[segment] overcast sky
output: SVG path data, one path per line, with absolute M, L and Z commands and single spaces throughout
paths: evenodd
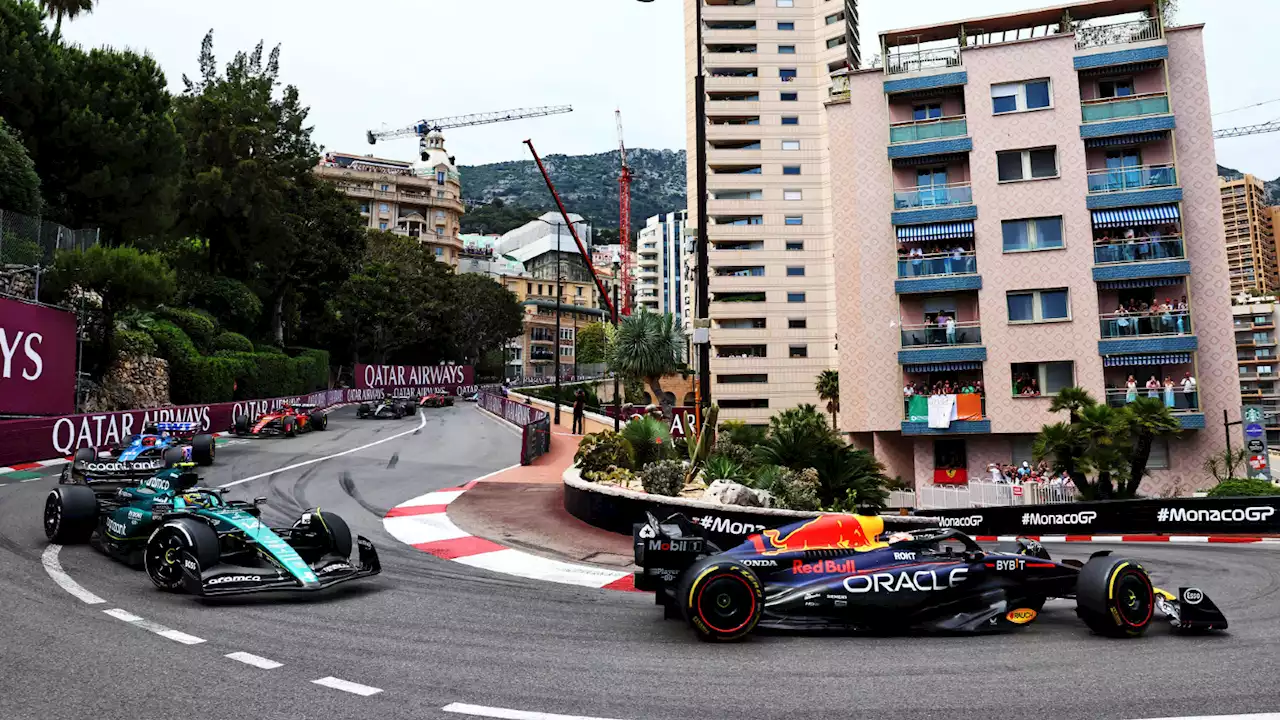
M 528 158 L 521 141 L 532 137 L 540 154 L 601 152 L 616 147 L 613 110 L 622 108 L 629 147 L 684 148 L 684 70 L 680 0 L 641 3 L 634 0 L 306 0 L 218 0 L 212 3 L 177 0 L 101 0 L 94 13 L 63 25 L 66 37 L 85 46 L 111 45 L 147 51 L 162 64 L 173 90 L 181 91 L 181 74 L 196 75 L 199 44 L 206 30 L 215 30 L 215 53 L 221 63 L 260 40 L 282 45 L 281 78 L 299 87 L 303 101 L 310 106 L 316 141 L 333 150 L 368 152 L 364 130 L 407 126 L 420 119 L 539 105 L 572 104 L 573 114 L 448 132 L 446 145 L 462 165 Z M 1207 23 L 1208 70 L 1215 113 L 1280 97 L 1273 52 L 1280 15 L 1279 0 L 1181 0 L 1180 23 Z M 968 17 L 1051 5 L 1048 0 L 863 0 L 860 4 L 865 57 L 875 53 L 876 35 L 883 30 L 956 19 L 958 7 Z M 1218 162 L 1271 179 L 1280 176 L 1279 133 L 1217 141 Z M 1252 124 L 1280 117 L 1280 102 L 1215 117 L 1215 128 Z M 412 160 L 417 145 L 411 139 L 378 146 L 378 154 Z

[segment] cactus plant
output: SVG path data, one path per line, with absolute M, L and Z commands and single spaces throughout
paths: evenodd
M 702 424 L 695 442 L 688 443 L 689 460 L 685 478 L 685 484 L 689 485 L 695 480 L 710 454 L 715 441 L 715 431 L 718 414 L 718 405 L 712 405 L 707 409 Z

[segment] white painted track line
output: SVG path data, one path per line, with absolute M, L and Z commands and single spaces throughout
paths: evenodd
M 628 576 L 629 572 L 563 562 L 534 555 L 514 549 L 508 548 L 502 550 L 455 558 L 455 562 L 500 573 L 531 579 L 574 585 L 599 588 Z
M 282 667 L 282 663 L 277 662 L 263 657 L 243 652 L 234 652 L 225 655 L 225 657 L 262 669 L 273 669 Z
M 178 631 L 148 620 L 119 608 L 103 610 L 105 614 L 156 634 L 162 637 L 187 645 L 192 645 L 204 643 L 204 639 Z
M 187 645 L 191 645 L 205 643 L 204 639 L 175 630 L 166 628 L 157 632 L 157 634 L 168 639 Z
M 1280 713 L 1259 713 L 1257 714 L 1213 715 L 1214 716 L 1194 716 L 1162 718 L 1148 719 L 1146 720 L 1280 720 Z
M 444 712 L 483 717 L 498 718 L 505 720 L 612 720 L 608 718 L 601 718 L 588 716 L 568 715 L 490 707 L 458 703 L 452 703 L 442 708 Z
M 143 619 L 141 617 L 128 612 L 122 609 L 117 608 L 105 610 L 103 612 L 108 615 L 129 623 L 134 623 Z
M 425 413 L 419 413 L 420 421 L 419 425 L 411 429 L 347 450 L 297 463 L 256 475 L 226 483 L 217 487 L 226 488 L 249 482 L 283 472 L 318 463 L 364 450 L 419 431 L 425 427 L 427 419 Z
M 42 553 L 41 562 L 46 572 L 60 587 L 80 600 L 88 604 L 105 604 L 105 600 L 92 593 L 76 582 L 62 569 L 58 557 L 61 546 L 57 544 L 49 544 Z
M 370 696 L 382 692 L 380 688 L 371 687 L 329 676 L 311 681 L 311 683 L 363 696 Z
M 385 530 L 402 543 L 411 545 L 457 539 L 469 536 L 467 532 L 459 528 L 449 520 L 445 513 L 433 513 L 431 514 L 384 518 L 383 523 Z

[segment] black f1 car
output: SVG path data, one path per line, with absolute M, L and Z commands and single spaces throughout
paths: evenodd
M 1024 628 L 1036 619 L 1048 598 L 1075 598 L 1077 616 L 1095 633 L 1116 637 L 1142 636 L 1158 608 L 1178 631 L 1226 630 L 1226 619 L 1202 589 L 1182 587 L 1178 596 L 1154 587 L 1145 569 L 1135 561 L 1112 556 L 1109 551 L 1096 552 L 1086 561 L 1052 561 L 1044 547 L 1034 540 L 1020 539 L 1017 553 L 984 551 L 971 537 L 951 528 L 931 528 L 891 534 L 883 539 L 885 521 L 878 516 L 826 515 L 754 535 L 737 547 L 723 552 L 704 537 L 701 527 L 677 513 L 661 523 L 650 514 L 648 523 L 634 525 L 636 589 L 653 591 L 667 618 L 685 618 L 702 639 L 724 641 L 741 639 L 758 627 L 789 630 L 833 630 L 884 633 L 921 631 L 948 632 L 988 632 Z
M 361 419 L 399 419 L 417 414 L 417 404 L 412 396 L 397 396 L 385 398 L 375 403 L 361 403 L 357 409 L 357 417 Z

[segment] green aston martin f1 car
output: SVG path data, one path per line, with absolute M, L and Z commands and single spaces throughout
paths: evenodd
M 357 557 L 352 560 L 352 534 L 342 517 L 316 508 L 303 513 L 291 527 L 269 527 L 262 522 L 260 506 L 266 498 L 249 502 L 224 499 L 226 490 L 198 487 L 199 475 L 186 463 L 125 487 L 104 498 L 83 485 L 61 485 L 50 492 L 45 502 L 43 522 L 46 535 L 52 542 L 67 544 L 89 541 L 109 555 L 131 565 L 143 567 L 154 584 L 161 590 L 211 596 L 279 590 L 317 590 L 380 572 L 380 563 L 374 545 L 361 535 L 355 538 Z

